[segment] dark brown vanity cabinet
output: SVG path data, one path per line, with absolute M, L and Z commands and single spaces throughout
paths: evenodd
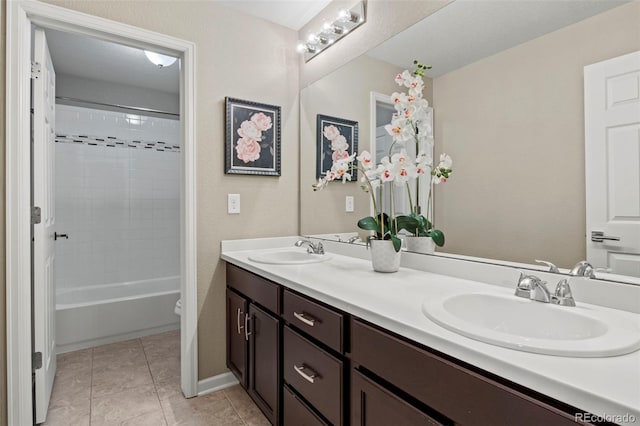
M 402 425 L 429 425 L 446 424 L 492 426 L 503 425 L 536 426 L 542 425 L 565 426 L 576 425 L 574 414 L 577 410 L 489 374 L 475 369 L 462 363 L 357 319 L 352 319 L 351 324 L 351 358 L 354 364 L 351 394 L 352 425 L 371 426 L 387 424 Z M 380 422 L 384 418 L 384 406 L 398 411 L 398 419 L 391 423 Z
M 445 425 L 502 426 L 575 425 L 576 409 L 359 319 L 232 265 L 227 264 L 227 365 L 273 425 L 296 426 L 432 426 Z
M 250 273 L 231 265 L 227 265 L 227 365 L 239 381 L 272 424 L 279 424 L 281 393 L 280 353 L 281 341 L 281 321 L 278 315 L 280 303 L 280 287 Z

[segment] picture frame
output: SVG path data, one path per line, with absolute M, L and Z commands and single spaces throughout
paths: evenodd
M 358 122 L 351 120 L 319 114 L 318 113 L 316 123 L 316 131 L 317 133 L 316 178 L 320 178 L 324 177 L 335 161 L 339 158 L 351 155 L 358 152 Z M 357 170 L 353 170 L 352 173 L 351 181 L 357 181 Z
M 225 97 L 225 174 L 236 174 L 281 176 L 281 107 L 267 104 L 227 97 Z

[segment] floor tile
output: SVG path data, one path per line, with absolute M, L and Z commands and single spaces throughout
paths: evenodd
M 102 426 L 106 425 L 139 426 L 269 426 L 268 422 L 246 393 L 239 385 L 202 396 L 189 399 L 184 398 L 180 384 L 180 349 L 179 332 L 173 331 L 60 355 L 56 358 L 58 366 L 46 426 Z
M 164 415 L 162 411 L 158 411 L 149 413 L 138 416 L 120 423 L 120 426 L 166 426 L 167 424 L 165 420 Z
M 90 426 L 90 399 L 82 400 L 74 403 L 69 403 L 65 405 L 53 406 L 55 407 L 50 406 L 47 415 L 47 419 L 43 426 Z
M 160 404 L 153 386 L 149 385 L 131 389 L 98 398 L 93 398 L 91 402 L 91 426 L 102 426 L 119 425 L 125 421 L 161 410 Z
M 213 426 L 244 426 L 244 423 L 232 406 L 228 399 L 216 397 L 216 398 L 204 396 L 185 400 L 179 400 L 165 401 L 162 405 L 166 420 L 169 426 L 198 426 L 202 425 Z
M 247 426 L 271 426 L 271 424 L 267 419 L 261 412 L 260 414 L 256 415 L 246 418 L 243 419 L 246 425 Z
M 169 382 L 173 380 L 179 380 L 180 376 L 180 359 L 177 357 L 168 357 L 151 361 L 149 361 L 149 366 L 154 382 L 161 383 Z
M 90 364 L 84 365 L 78 368 L 75 363 L 58 363 L 49 405 L 49 409 L 71 405 L 76 402 L 89 401 L 91 394 L 91 383 L 92 377 Z
M 125 366 L 144 365 L 146 362 L 144 351 L 139 339 L 135 339 L 94 348 L 93 361 L 93 370 L 116 369 Z
M 231 403 L 233 407 L 242 419 L 246 419 L 261 414 L 261 412 L 242 387 L 237 385 L 224 389 L 225 394 Z
M 153 381 L 147 365 L 145 364 L 130 366 L 125 366 L 119 369 L 111 369 L 98 371 L 94 371 L 92 379 L 92 386 L 91 390 L 93 399 L 124 391 L 130 389 L 145 386 L 153 386 Z

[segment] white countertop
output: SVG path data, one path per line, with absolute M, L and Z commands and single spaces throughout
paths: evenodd
M 640 351 L 621 356 L 600 358 L 579 358 L 542 355 L 518 351 L 488 344 L 465 337 L 441 327 L 425 317 L 422 311 L 422 301 L 433 292 L 439 292 L 455 287 L 457 291 L 481 292 L 487 290 L 513 294 L 513 289 L 425 271 L 403 267 L 397 273 L 383 274 L 374 272 L 364 247 L 356 246 L 345 248 L 346 244 L 325 243 L 325 248 L 333 257 L 326 262 L 301 265 L 275 265 L 252 262 L 248 257 L 263 250 L 291 249 L 296 237 L 223 242 L 221 259 L 250 271 L 412 340 L 585 411 L 604 417 L 614 415 L 627 415 L 635 418 L 634 422 L 624 424 L 640 424 Z M 617 310 L 616 314 L 640 324 L 640 314 Z M 403 258 L 411 259 L 414 255 L 403 252 Z M 349 251 L 349 257 L 336 253 Z

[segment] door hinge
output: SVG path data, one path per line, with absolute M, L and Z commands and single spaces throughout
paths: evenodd
M 31 78 L 33 79 L 37 79 L 40 77 L 41 73 L 41 64 L 38 62 L 32 62 L 31 65 Z
M 42 352 L 36 352 L 33 354 L 32 361 L 32 368 L 34 371 L 42 368 L 43 360 Z
M 33 208 L 32 206 L 31 217 L 31 223 L 34 224 L 40 224 L 41 222 L 41 208 L 36 206 L 34 206 Z

